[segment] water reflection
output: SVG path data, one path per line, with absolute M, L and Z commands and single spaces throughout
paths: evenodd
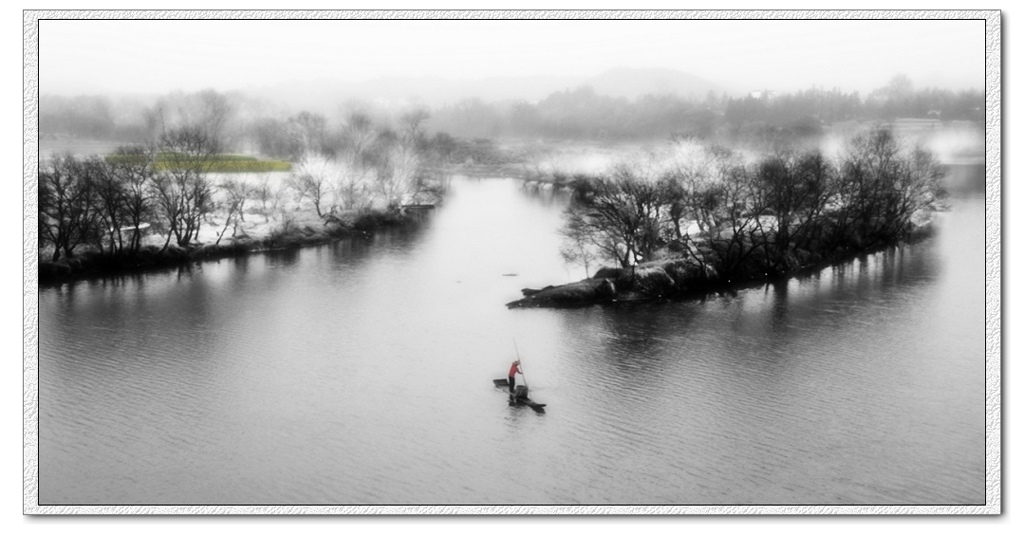
M 286 248 L 267 251 L 263 254 L 266 259 L 268 264 L 273 267 L 289 267 L 295 265 L 299 258 L 301 251 L 299 248 Z
M 790 280 L 784 281 L 773 281 L 772 283 L 766 284 L 764 289 L 766 297 L 771 297 L 772 300 L 769 306 L 769 325 L 774 332 L 784 328 L 790 324 L 788 320 L 790 307 L 789 300 L 789 292 Z

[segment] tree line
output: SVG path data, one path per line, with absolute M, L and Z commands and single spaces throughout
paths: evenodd
M 633 99 L 604 96 L 587 87 L 556 92 L 536 102 L 517 100 L 494 102 L 472 99 L 444 106 L 399 111 L 430 114 L 433 134 L 424 138 L 442 150 L 467 152 L 471 145 L 454 146 L 455 138 L 541 137 L 545 138 L 613 141 L 686 137 L 727 142 L 759 142 L 772 137 L 807 138 L 820 134 L 825 126 L 845 121 L 890 121 L 901 118 L 983 121 L 984 117 L 984 94 L 979 91 L 954 91 L 930 88 L 916 89 L 906 76 L 896 76 L 885 86 L 866 94 L 816 88 L 777 95 L 768 91 L 739 96 L 709 93 L 703 100 L 671 94 L 649 94 Z M 63 97 L 43 95 L 40 99 L 40 135 L 123 141 L 156 140 L 168 122 L 220 121 L 219 137 L 227 148 L 238 150 L 253 147 L 271 157 L 296 158 L 310 141 L 319 143 L 324 151 L 335 150 L 346 138 L 341 120 L 334 126 L 326 115 L 304 111 L 286 116 L 239 93 L 221 93 L 209 90 L 195 93 L 175 93 L 164 95 L 151 104 L 125 99 L 116 101 L 100 96 Z M 359 112 L 378 125 L 398 122 L 393 114 L 369 104 L 349 103 L 338 108 Z
M 856 92 L 816 89 L 777 94 L 769 92 L 732 97 L 710 92 L 703 101 L 670 94 L 650 94 L 632 100 L 601 95 L 588 87 L 554 93 L 535 103 L 519 101 L 497 103 L 469 100 L 434 110 L 435 125 L 454 135 L 468 137 L 536 137 L 617 141 L 642 139 L 693 138 L 731 143 L 762 143 L 767 139 L 788 138 L 792 140 L 809 139 L 821 134 L 826 126 L 846 121 L 891 121 L 902 118 L 980 121 L 984 119 L 984 94 L 978 91 L 954 91 L 935 89 L 915 90 L 906 77 L 897 77 L 888 85 L 864 96 Z
M 818 151 L 775 153 L 747 163 L 737 152 L 717 146 L 700 146 L 670 165 L 622 164 L 603 176 L 575 176 L 571 182 L 573 197 L 565 213 L 563 256 L 588 268 L 596 260 L 609 260 L 624 269 L 658 258 L 685 258 L 705 280 L 743 280 L 764 275 L 773 276 L 905 238 L 932 212 L 943 208 L 942 167 L 931 153 L 919 147 L 905 147 L 891 130 L 882 128 L 854 138 L 843 155 L 832 160 Z

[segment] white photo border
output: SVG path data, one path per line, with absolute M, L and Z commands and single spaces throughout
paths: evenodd
M 728 10 L 716 11 L 694 10 L 342 10 L 338 11 L 238 10 L 180 11 L 157 10 L 27 10 L 23 11 L 24 47 L 23 72 L 24 121 L 24 192 L 23 411 L 23 472 L 24 476 L 23 513 L 27 515 L 522 515 L 998 515 L 1002 513 L 1002 292 L 1001 268 L 1002 236 L 1001 190 L 1002 170 L 1002 13 L 997 10 Z M 38 501 L 38 257 L 37 212 L 39 68 L 39 21 L 46 19 L 284 19 L 551 19 L 562 20 L 585 19 L 917 19 L 984 20 L 986 33 L 985 62 L 986 111 L 985 132 L 986 214 L 986 452 L 985 499 L 984 505 L 948 506 L 862 506 L 805 505 L 783 506 L 457 506 L 39 506 Z

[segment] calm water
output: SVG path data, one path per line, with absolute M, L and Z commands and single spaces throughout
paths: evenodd
M 39 504 L 937 504 L 983 504 L 985 499 L 984 202 L 982 194 L 959 194 L 936 239 L 851 262 L 815 276 L 699 301 L 563 310 L 506 310 L 522 289 L 577 279 L 584 273 L 562 265 L 557 230 L 564 198 L 523 192 L 516 181 L 456 179 L 450 201 L 412 230 L 324 247 L 203 264 L 192 269 L 40 289 L 39 318 Z M 503 376 L 516 353 L 514 338 L 534 400 L 549 404 L 546 414 L 509 406 L 490 380 Z M 962 167 L 957 179 L 982 181 L 980 167 Z

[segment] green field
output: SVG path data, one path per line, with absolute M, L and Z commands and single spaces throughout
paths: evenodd
M 271 172 L 286 172 L 291 170 L 291 163 L 283 160 L 262 160 L 249 156 L 226 154 L 216 154 L 205 160 L 202 165 L 205 172 L 228 173 Z M 153 166 L 155 171 L 170 171 L 186 164 L 187 158 L 179 157 L 169 153 L 161 153 L 156 156 Z M 130 162 L 137 159 L 137 156 L 125 155 L 107 155 L 106 160 L 111 163 L 122 162 Z

